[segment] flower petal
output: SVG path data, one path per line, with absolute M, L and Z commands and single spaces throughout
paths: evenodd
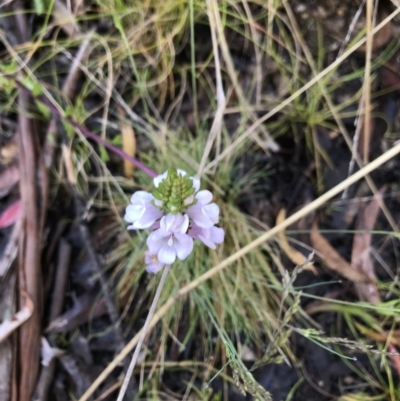
M 154 198 L 152 194 L 146 191 L 136 191 L 132 196 L 130 202 L 133 204 L 139 204 L 144 205 L 150 203 Z
M 159 272 L 165 265 L 159 262 L 158 264 L 150 264 L 146 266 L 146 270 L 148 273 L 152 273 L 155 274 Z
M 194 223 L 200 227 L 205 228 L 209 228 L 213 226 L 214 222 L 208 217 L 204 208 L 201 204 L 195 204 L 187 209 L 187 215 L 192 219 Z
M 161 219 L 160 224 L 161 229 L 165 231 L 165 232 L 169 232 L 172 233 L 177 231 L 180 232 L 186 232 L 189 224 L 189 218 L 185 217 L 181 214 L 180 213 L 176 214 L 169 213 Z
M 163 212 L 153 206 L 149 206 L 145 211 L 141 217 L 138 221 L 133 223 L 134 226 L 139 229 L 149 228 L 151 226 L 163 215 Z
M 164 232 L 160 229 L 157 230 L 150 233 L 146 241 L 146 243 L 149 249 L 150 253 L 154 255 L 158 254 L 158 253 L 163 245 L 165 245 L 168 241 L 169 236 L 166 236 Z
M 153 179 L 153 180 L 154 185 L 157 189 L 158 187 L 163 180 L 167 178 L 168 172 L 169 171 L 167 171 L 162 174 L 157 176 Z
M 213 203 L 203 206 L 203 210 L 210 220 L 215 224 L 218 222 L 219 218 L 219 213 L 220 211 L 218 206 L 216 203 Z
M 128 205 L 125 213 L 124 220 L 128 222 L 132 223 L 140 219 L 144 213 L 145 209 L 143 205 Z
M 190 178 L 192 181 L 193 187 L 195 190 L 195 192 L 198 192 L 200 188 L 200 179 L 199 179 L 195 177 L 190 177 Z
M 175 233 L 174 244 L 175 249 L 177 256 L 180 260 L 184 260 L 191 253 L 193 249 L 193 239 L 188 235 L 187 234 Z
M 181 176 L 186 176 L 187 174 L 187 172 L 181 169 L 177 169 L 177 174 Z
M 202 190 L 197 193 L 195 197 L 197 197 L 196 198 L 200 204 L 205 205 L 211 202 L 212 198 L 213 197 L 211 192 L 207 190 Z
M 158 253 L 158 259 L 161 263 L 168 264 L 168 265 L 173 263 L 176 259 L 176 252 L 174 246 L 164 245 L 163 245 Z
M 189 225 L 189 216 L 186 214 L 184 214 L 183 217 L 182 222 L 175 228 L 175 232 L 178 232 L 183 234 L 187 232 Z
M 210 240 L 215 243 L 218 244 L 220 244 L 224 242 L 225 233 L 223 228 L 217 227 L 212 227 L 210 230 Z

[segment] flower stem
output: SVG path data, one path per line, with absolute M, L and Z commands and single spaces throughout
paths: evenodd
M 163 270 L 163 273 L 158 286 L 148 314 L 140 335 L 138 342 L 127 372 L 122 385 L 118 396 L 117 401 L 122 401 L 133 373 L 133 371 L 137 362 L 139 354 L 145 338 L 147 334 L 148 327 L 153 316 L 164 285 L 169 271 L 170 269 L 170 265 L 166 265 Z
M 122 158 L 130 162 L 145 173 L 152 178 L 156 177 L 158 174 L 142 163 L 135 158 L 129 155 L 125 152 L 92 132 L 88 129 L 69 117 L 65 117 L 60 110 L 45 97 L 43 96 L 36 96 L 35 99 L 39 102 L 44 105 L 55 115 L 59 118 L 68 123 L 78 130 L 87 138 L 92 140 L 108 149 Z M 34 96 L 33 92 L 27 87 L 17 80 L 16 82 L 19 86 L 24 89 L 30 93 Z

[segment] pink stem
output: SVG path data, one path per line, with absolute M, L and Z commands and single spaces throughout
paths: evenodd
M 107 141 L 92 132 L 88 129 L 69 117 L 64 117 L 56 107 L 50 102 L 46 99 L 41 97 L 35 97 L 38 101 L 46 106 L 56 115 L 73 126 L 81 131 L 84 136 L 92 140 L 108 149 L 116 154 L 122 158 L 130 162 L 145 173 L 152 178 L 156 177 L 158 174 L 142 163 L 119 148 L 113 145 Z M 29 88 L 25 87 L 24 85 L 17 81 L 18 85 L 19 85 L 24 89 L 28 91 L 33 95 Z

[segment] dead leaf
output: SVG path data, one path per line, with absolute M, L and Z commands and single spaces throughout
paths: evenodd
M 30 297 L 25 291 L 21 289 L 21 293 L 22 293 L 25 299 L 25 306 L 10 319 L 0 324 L 0 342 L 2 342 L 20 326 L 30 318 L 32 314 L 34 309 L 34 305 Z
M 18 183 L 20 175 L 19 176 L 19 171 L 18 167 L 14 164 L 13 164 L 0 173 L 0 198 L 4 198 L 3 197 L 8 195 L 12 188 Z
M 119 122 L 122 138 L 122 144 L 124 152 L 128 154 L 129 156 L 134 157 L 136 153 L 136 139 L 135 132 L 132 126 L 123 121 L 121 118 Z M 135 167 L 132 163 L 125 159 L 124 158 L 123 164 L 124 162 L 124 174 L 126 178 L 131 178 Z M 123 117 L 125 116 L 125 112 L 122 107 L 118 106 L 118 110 L 119 114 Z
M 304 270 L 312 270 L 315 274 L 317 273 L 312 263 L 307 263 L 307 257 L 290 246 L 286 236 L 284 230 L 277 234 L 279 239 L 281 248 L 284 252 L 295 265 L 300 266 L 304 266 Z M 276 221 L 276 226 L 283 222 L 286 218 L 286 211 L 283 207 L 279 212 Z
M 380 301 L 379 293 L 376 284 L 376 278 L 372 261 L 370 255 L 371 239 L 371 235 L 370 231 L 373 230 L 380 208 L 378 198 L 374 198 L 360 213 L 355 228 L 357 231 L 365 231 L 354 235 L 351 262 L 353 269 L 366 275 L 370 281 L 369 283 L 357 283 L 355 287 L 361 300 L 370 301 L 368 302 L 376 303 Z M 379 196 L 383 194 L 386 188 L 382 188 L 379 192 Z
M 53 16 L 55 20 L 69 37 L 74 37 L 81 33 L 76 21 L 76 17 L 72 13 L 68 7 L 61 1 L 57 0 L 54 4 L 53 12 Z
M 322 235 L 318 233 L 318 227 L 316 223 L 314 223 L 310 237 L 311 243 L 315 250 L 321 255 L 326 266 L 330 269 L 334 271 L 344 277 L 354 282 L 367 283 L 369 282 L 369 277 L 364 273 L 354 269 L 329 243 Z
M 372 51 L 376 51 L 388 44 L 388 42 L 392 39 L 393 35 L 393 26 L 392 22 L 389 22 L 386 24 L 373 36 Z M 389 15 L 385 12 L 380 15 L 379 21 L 378 24 L 386 18 Z M 363 52 L 367 51 L 366 50 L 366 44 L 363 45 L 358 48 L 358 51 Z
M 358 330 L 363 334 L 367 336 L 377 342 L 380 342 L 385 343 L 389 340 L 391 343 L 396 345 L 400 345 L 400 331 L 398 330 L 394 330 L 388 333 L 384 332 L 378 332 L 355 321 L 354 323 Z

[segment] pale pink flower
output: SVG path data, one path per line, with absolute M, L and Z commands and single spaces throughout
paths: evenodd
M 188 233 L 192 238 L 197 239 L 204 243 L 207 246 L 212 249 L 216 249 L 216 244 L 220 244 L 223 243 L 225 234 L 223 229 L 218 227 L 213 226 L 209 228 L 201 228 L 194 223 L 190 229 L 189 229 Z
M 207 190 L 203 190 L 198 192 L 195 196 L 197 202 L 193 205 L 188 208 L 186 212 L 189 218 L 193 220 L 194 224 L 202 228 L 210 228 L 219 221 L 219 209 L 218 205 L 214 203 L 210 203 L 212 199 L 212 193 Z
M 156 230 L 149 234 L 147 241 L 149 252 L 153 255 L 157 255 L 159 262 L 166 264 L 171 264 L 177 259 L 183 260 L 193 251 L 193 238 L 187 234 L 187 232 L 189 225 L 189 219 L 187 215 L 177 214 L 176 215 L 169 213 L 160 220 L 160 229 Z
M 155 274 L 159 272 L 165 265 L 165 264 L 159 261 L 157 256 L 151 254 L 147 251 L 145 254 L 146 271 L 149 273 L 151 273 Z
M 131 198 L 131 204 L 127 206 L 126 211 L 124 218 L 127 222 L 132 224 L 127 227 L 129 229 L 143 229 L 150 228 L 158 219 L 162 217 L 163 211 L 159 209 L 151 203 L 154 199 L 153 195 L 145 191 L 136 191 Z

